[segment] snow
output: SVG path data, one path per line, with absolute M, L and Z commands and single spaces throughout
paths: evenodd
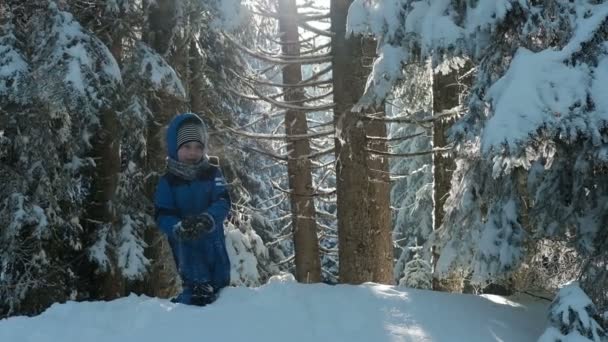
M 172 303 L 168 300 L 135 295 L 107 302 L 68 302 L 64 304 L 55 304 L 38 317 L 13 317 L 0 321 L 0 341 L 38 342 L 47 341 L 117 341 L 144 342 L 183 340 L 235 341 L 293 341 L 366 341 L 463 341 L 472 342 L 505 341 L 535 341 L 544 329 L 547 303 L 526 297 L 506 299 L 498 296 L 482 296 L 443 293 L 420 290 L 406 289 L 368 283 L 360 286 L 349 285 L 299 284 L 283 277 L 259 288 L 234 287 L 225 289 L 216 303 L 204 308 Z
M 244 22 L 248 16 L 248 12 L 249 13 L 247 4 L 242 4 L 242 0 L 218 0 L 218 7 L 220 16 L 213 21 L 212 26 L 217 29 L 229 31 L 233 31 L 239 28 Z
M 145 257 L 144 248 L 147 247 L 143 241 L 135 234 L 138 230 L 138 222 L 128 215 L 123 215 L 122 222 L 122 227 L 119 238 L 120 240 L 120 245 L 118 249 L 118 265 L 121 269 L 124 276 L 128 279 L 141 279 L 145 273 L 146 269 L 150 265 L 150 261 Z
M 482 151 L 486 152 L 504 143 L 511 149 L 525 142 L 541 128 L 555 130 L 567 125 L 571 128 L 561 134 L 567 138 L 576 138 L 578 132 L 587 131 L 588 125 L 596 127 L 606 120 L 603 82 L 606 76 L 605 57 L 598 67 L 596 80 L 592 83 L 592 76 L 595 69 L 585 64 L 568 65 L 567 61 L 573 54 L 580 51 L 582 43 L 588 41 L 599 28 L 608 14 L 608 4 L 595 6 L 593 17 L 576 20 L 577 27 L 573 37 L 567 45 L 561 50 L 548 49 L 535 53 L 524 48 L 520 48 L 515 55 L 505 75 L 498 80 L 488 91 L 488 98 L 494 109 L 494 114 L 488 121 L 483 132 Z M 590 116 L 603 122 L 589 121 L 575 109 L 581 107 L 587 102 L 588 92 L 594 100 L 599 99 L 599 114 Z M 584 15 L 579 12 L 579 18 Z
M 16 96 L 23 86 L 24 78 L 29 71 L 29 67 L 25 59 L 19 51 L 14 48 L 14 46 L 16 39 L 12 33 L 8 33 L 3 36 L 0 36 L 0 96 Z
M 174 69 L 166 62 L 164 58 L 157 53 L 151 48 L 142 42 L 138 42 L 136 45 L 138 58 L 138 73 L 141 78 L 149 81 L 154 90 L 163 90 L 177 97 L 184 98 L 186 97 L 186 91 L 180 79 Z

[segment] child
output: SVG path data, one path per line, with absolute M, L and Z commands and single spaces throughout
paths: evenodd
M 183 286 L 182 293 L 172 300 L 176 302 L 203 306 L 212 303 L 221 289 L 229 284 L 230 272 L 230 265 L 225 243 L 223 223 L 230 209 L 230 201 L 224 179 L 218 167 L 210 164 L 207 154 L 208 148 L 208 137 L 206 127 L 199 117 L 191 113 L 175 116 L 167 130 L 167 150 L 168 158 L 167 173 L 161 177 L 155 193 L 155 214 L 157 226 L 167 235 Z

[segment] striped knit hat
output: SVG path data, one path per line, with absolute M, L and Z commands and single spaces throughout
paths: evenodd
M 179 128 L 177 134 L 177 146 L 178 150 L 183 144 L 193 141 L 201 143 L 206 148 L 206 131 L 204 125 L 200 122 L 189 120 L 183 123 Z

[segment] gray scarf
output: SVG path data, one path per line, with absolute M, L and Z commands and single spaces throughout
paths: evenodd
M 167 171 L 172 174 L 186 180 L 191 181 L 195 179 L 211 166 L 210 165 L 207 158 L 205 157 L 196 164 L 189 164 L 180 162 L 171 158 L 167 158 Z

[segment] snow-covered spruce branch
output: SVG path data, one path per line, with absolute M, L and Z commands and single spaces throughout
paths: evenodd
M 318 226 L 324 230 L 327 230 L 334 233 L 338 231 L 338 228 L 331 227 L 320 222 L 317 222 L 317 226 Z
M 434 149 L 423 151 L 408 153 L 395 153 L 391 152 L 381 151 L 370 149 L 365 149 L 366 151 L 374 154 L 387 156 L 390 157 L 412 157 L 431 154 L 447 152 L 452 150 L 452 148 L 438 148 Z
M 318 208 L 316 214 L 319 216 L 334 220 L 336 220 L 338 215 L 330 213 L 324 210 Z M 333 230 L 336 230 L 333 228 L 329 227 L 325 227 L 325 228 Z
M 309 122 L 309 129 L 321 128 L 322 127 L 333 126 L 334 124 L 334 122 L 333 121 L 327 122 L 321 122 L 308 120 Z M 310 123 L 314 123 L 314 125 L 310 125 Z
M 284 194 L 280 193 L 278 193 L 278 194 L 264 200 L 258 203 L 258 205 L 266 204 L 267 203 L 279 198 L 282 198 L 280 202 L 287 198 L 286 197 Z
M 278 237 L 276 239 L 265 244 L 267 247 L 275 245 L 281 242 L 291 238 L 293 236 L 293 232 L 290 232 L 286 234 Z
M 304 45 L 314 41 L 320 37 L 320 35 L 316 34 L 305 39 L 301 39 L 297 41 L 278 41 L 272 38 L 275 38 L 273 37 L 267 37 L 268 41 L 276 45 L 289 45 L 299 43 L 302 45 Z
M 325 155 L 330 154 L 335 152 L 335 147 L 332 146 L 332 147 L 322 150 L 312 153 L 306 156 L 302 156 L 295 158 L 289 158 L 290 160 L 305 159 L 311 159 L 319 157 Z
M 317 181 L 317 185 L 314 190 L 316 192 L 318 192 L 326 178 L 335 173 L 331 172 L 334 170 L 327 170 L 319 180 Z M 332 150 L 334 150 L 333 147 Z
M 281 265 L 292 262 L 295 260 L 295 254 L 292 254 L 292 255 L 278 262 L 277 261 L 277 265 Z
M 312 97 L 307 97 L 305 96 L 301 99 L 290 101 L 284 101 L 281 103 L 290 104 L 297 104 L 301 103 L 318 101 L 333 95 L 333 91 L 330 90 L 330 91 L 320 95 Z M 281 94 L 268 95 L 269 97 L 274 98 L 285 95 L 285 92 L 279 93 Z
M 330 191 L 326 192 L 320 192 L 318 191 L 311 194 L 300 194 L 295 192 L 291 190 L 284 189 L 277 183 L 271 180 L 271 183 L 275 189 L 276 189 L 291 196 L 302 197 L 323 197 L 332 196 L 336 194 L 336 190 L 334 189 Z
M 304 140 L 323 137 L 335 134 L 335 130 L 333 130 L 322 132 L 317 132 L 306 134 L 297 135 L 275 134 L 271 134 L 255 133 L 238 130 L 227 126 L 225 126 L 228 130 L 235 134 L 255 139 L 272 140 L 287 140 L 291 141 Z
M 286 234 L 288 234 L 287 233 L 293 225 L 293 220 L 289 220 L 283 227 L 281 227 L 276 235 L 280 236 Z M 293 214 L 289 213 L 290 216 Z
M 331 58 L 332 54 L 328 52 L 311 56 L 301 56 L 302 54 L 301 52 L 300 55 L 286 55 L 279 53 L 275 53 L 261 49 L 257 50 L 260 54 L 265 56 L 269 58 L 277 58 L 282 59 L 287 61 L 292 60 L 298 60 L 302 58 Z
M 362 115 L 364 119 L 375 121 L 381 121 L 389 123 L 400 123 L 417 124 L 430 123 L 438 120 L 442 120 L 459 114 L 460 106 L 449 110 L 443 111 L 430 117 L 422 119 L 415 119 L 411 118 L 425 113 L 423 112 L 418 112 L 411 115 L 402 116 L 396 117 L 383 117 L 377 116 L 373 114 Z
M 299 111 L 312 112 L 323 111 L 327 111 L 335 107 L 335 103 L 331 103 L 322 105 L 314 106 L 300 106 L 287 103 L 275 100 L 269 97 L 264 95 L 259 91 L 252 85 L 248 83 L 248 85 L 253 92 L 263 100 L 279 108 L 285 109 L 289 109 Z
M 321 163 L 314 160 L 311 161 L 312 165 L 311 168 L 316 170 L 321 169 L 328 168 L 333 168 L 335 165 L 335 160 L 330 161 L 325 163 Z
M 267 207 L 259 208 L 255 208 L 255 212 L 256 211 L 264 212 L 269 211 L 279 206 L 285 202 L 285 198 L 287 197 L 284 197 L 283 199 L 274 204 Z M 284 196 L 286 195 L 282 194 L 280 194 Z
M 264 150 L 256 148 L 249 146 L 242 146 L 243 149 L 260 154 L 264 156 L 269 157 L 282 162 L 285 163 L 287 162 L 287 157 L 282 155 L 279 155 L 273 152 L 264 149 Z
M 228 35 L 224 33 L 224 35 L 227 39 L 230 42 L 240 50 L 246 53 L 251 56 L 266 62 L 285 65 L 290 64 L 298 64 L 302 65 L 326 63 L 331 61 L 331 56 L 313 57 L 304 57 L 292 59 L 275 58 L 273 57 L 267 56 L 256 51 L 254 51 L 244 46 Z
M 330 38 L 334 36 L 334 33 L 324 30 L 316 28 L 312 26 L 306 22 L 299 22 L 298 25 L 299 26 L 304 29 L 319 35 L 321 36 L 330 37 Z
M 333 95 L 333 91 L 330 90 L 330 91 L 320 95 L 312 97 L 307 97 L 305 95 L 302 99 L 290 101 L 284 101 L 281 103 L 290 104 L 302 104 L 302 103 L 318 101 Z M 277 94 L 265 95 L 270 98 L 274 99 L 285 96 L 286 92 L 285 90 L 284 92 L 276 93 Z M 255 96 L 245 95 L 243 96 L 248 96 L 248 99 L 256 101 L 263 101 L 263 99 L 261 99 Z
M 237 91 L 231 87 L 221 87 L 224 89 L 243 99 L 254 101 L 257 101 L 262 100 L 256 96 L 247 94 L 240 92 Z
M 323 44 L 316 47 L 304 50 L 301 50 L 300 53 L 301 55 L 305 55 L 314 54 L 314 53 L 331 47 L 331 43 L 326 43 L 328 44 Z M 331 53 L 331 51 L 328 51 L 328 53 Z
M 302 22 L 319 21 L 330 18 L 330 13 L 320 14 L 311 14 L 307 15 L 298 13 L 295 17 L 291 15 L 282 15 L 276 12 L 267 10 L 259 9 L 258 7 L 258 11 L 254 11 L 253 14 L 269 18 L 278 19 L 286 19 L 297 20 L 298 22 Z
M 268 219 L 268 223 L 269 222 L 283 221 L 287 219 L 291 219 L 292 215 L 291 212 L 289 212 L 284 215 L 283 216 L 271 219 Z
M 326 93 L 311 97 L 306 97 L 304 101 L 305 102 L 311 102 L 320 100 L 328 97 L 333 95 L 333 90 L 331 90 L 327 92 Z
M 253 126 L 261 122 L 262 122 L 281 116 L 285 115 L 285 111 L 284 110 L 280 110 L 280 111 L 273 112 L 268 114 L 260 113 L 261 117 L 247 124 L 234 128 L 232 129 L 241 130 L 242 130 Z M 224 133 L 230 131 L 227 129 L 220 129 L 218 130 L 210 131 L 209 133 L 210 135 Z M 257 114 L 252 114 L 255 115 L 259 115 Z
M 255 78 L 242 75 L 233 70 L 230 70 L 236 77 L 244 81 L 248 82 L 252 82 L 261 85 L 276 87 L 285 88 L 294 88 L 313 87 L 321 85 L 330 84 L 334 81 L 331 78 L 317 81 L 316 80 L 323 75 L 328 73 L 332 70 L 331 67 L 327 67 L 314 74 L 310 77 L 301 81 L 301 82 L 294 84 L 286 84 L 260 80 Z
M 318 233 L 318 239 L 322 239 L 326 238 L 331 239 L 337 239 L 339 235 L 335 234 L 328 233 L 324 230 Z M 318 226 L 320 227 L 320 225 L 318 222 L 317 225 Z
M 400 141 L 410 140 L 422 135 L 426 133 L 423 132 L 419 132 L 421 133 L 418 133 L 401 137 L 391 137 L 391 138 L 376 136 L 366 136 L 367 139 L 372 140 L 383 141 L 390 142 L 397 141 L 402 142 Z
M 338 249 L 336 248 L 327 248 L 323 246 L 319 246 L 319 251 L 324 254 L 337 255 L 338 255 Z

